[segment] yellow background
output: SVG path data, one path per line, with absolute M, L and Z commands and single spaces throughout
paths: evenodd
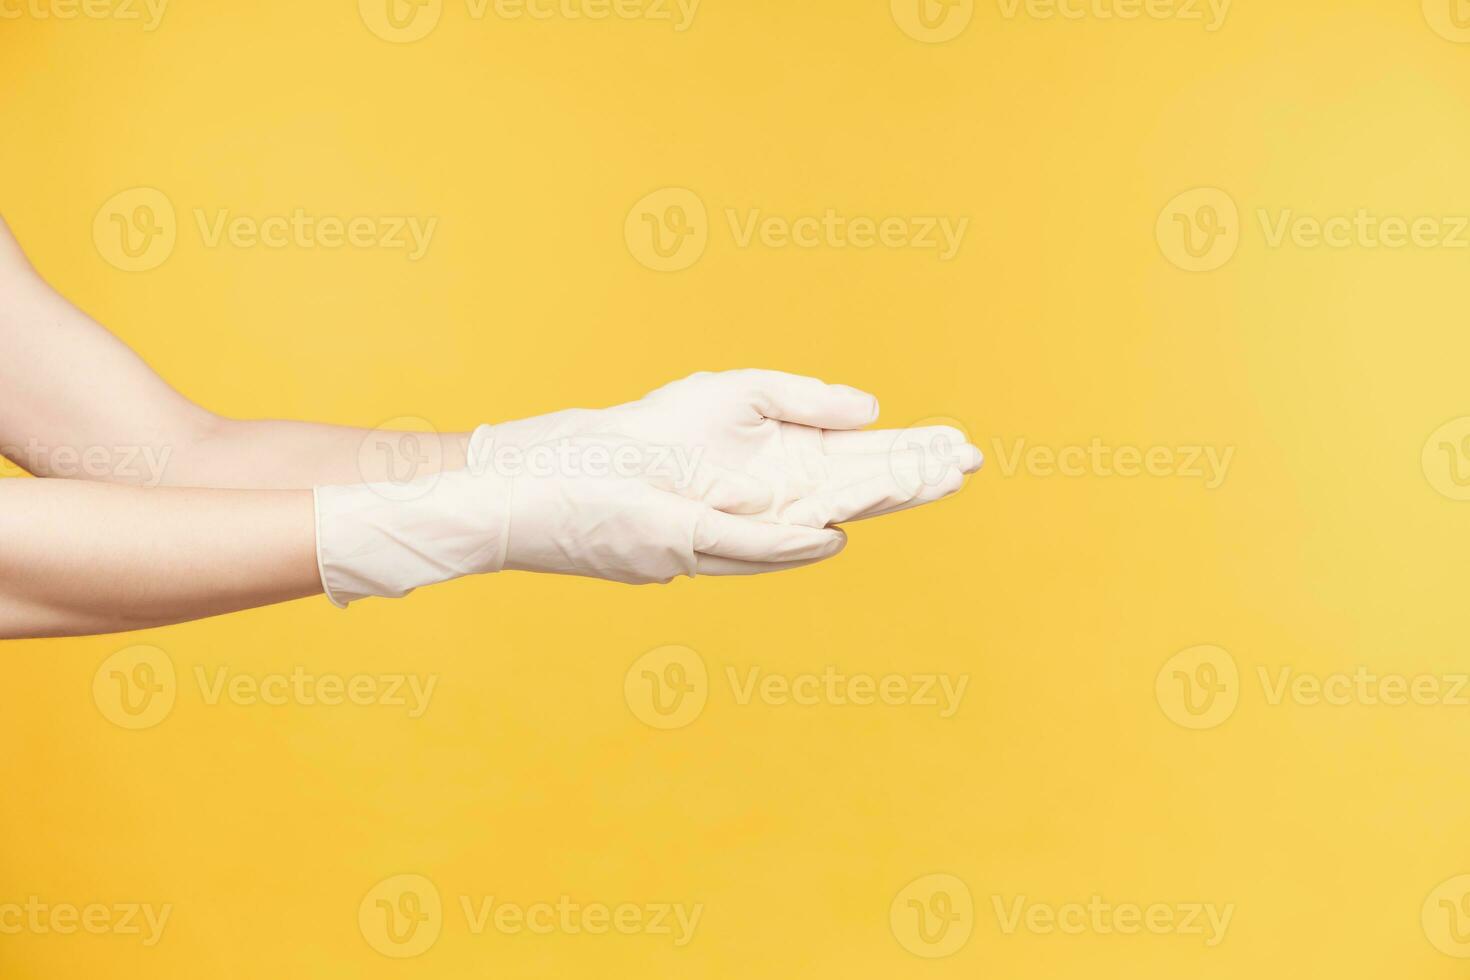
M 473 18 L 454 0 L 422 41 L 394 44 L 372 34 L 353 2 L 175 2 L 154 32 L 117 20 L 0 19 L 0 206 L 40 271 L 192 397 L 227 415 L 312 418 L 361 425 L 418 415 L 444 431 L 576 405 L 615 404 L 693 370 L 764 365 L 872 389 L 890 427 L 941 414 L 962 421 L 989 461 L 958 499 L 855 528 L 839 560 L 789 575 L 636 589 L 534 575 L 468 580 L 339 612 L 320 599 L 131 636 L 6 644 L 0 698 L 0 901 L 173 903 L 164 941 L 145 950 L 135 936 L 0 936 L 0 977 L 1023 977 L 1462 976 L 1421 925 L 1421 906 L 1438 884 L 1470 870 L 1465 706 L 1270 705 L 1257 669 L 1451 674 L 1466 670 L 1464 546 L 1470 508 L 1435 491 L 1420 455 L 1434 429 L 1468 413 L 1467 250 L 1269 247 L 1255 214 L 1470 214 L 1470 50 L 1431 31 L 1417 1 L 1238 0 L 1218 32 L 1197 21 L 1009 18 L 989 1 L 951 42 L 924 44 L 901 31 L 886 1 L 705 0 L 685 33 L 662 21 Z M 422 720 L 386 708 L 205 705 L 192 678 L 197 667 L 261 674 L 300 666 L 317 673 L 435 673 L 439 686 Z M 660 936 L 470 935 L 457 905 L 462 894 L 514 901 L 704 902 L 703 920 L 685 949 Z M 724 212 L 968 216 L 971 226 L 953 262 L 922 250 L 738 247 Z M 430 252 L 205 247 L 192 211 L 287 215 L 298 206 L 313 214 L 437 217 Z M 767 671 L 969 675 L 963 708 L 738 705 L 724 675 L 756 664 Z M 1199 936 L 1004 934 L 992 896 L 1058 903 L 1233 903 L 1226 939 L 1210 949 Z M 1234 447 L 1228 479 L 1040 475 L 1001 467 L 996 445 L 1083 446 L 1095 437 L 1109 445 Z M 441 938 L 417 959 L 382 958 L 358 932 L 358 903 L 379 880 L 400 873 L 427 875 L 446 903 Z M 709 209 L 708 250 L 689 270 L 654 273 L 630 256 L 623 225 L 633 202 L 664 186 L 692 189 Z M 90 231 L 102 202 L 138 185 L 161 189 L 179 211 L 177 248 L 158 269 L 128 274 L 104 261 Z M 97 710 L 92 675 L 110 653 L 143 642 L 163 649 L 179 670 L 178 704 L 156 727 L 125 731 Z M 707 707 L 687 728 L 659 732 L 635 718 L 622 693 L 629 664 L 668 643 L 695 649 L 711 671 Z M 1169 200 L 1197 186 L 1224 189 L 1240 207 L 1239 253 L 1215 272 L 1182 272 L 1162 252 L 1154 226 Z M 954 874 L 974 895 L 973 935 L 947 959 L 915 958 L 889 929 L 889 903 L 912 879 Z M 1176 726 L 1154 695 L 1164 661 L 1201 643 L 1223 647 L 1240 667 L 1239 707 L 1215 729 Z

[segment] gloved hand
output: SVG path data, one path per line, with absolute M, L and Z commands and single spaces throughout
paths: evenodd
M 831 557 L 843 548 L 846 535 L 828 525 L 892 512 L 949 495 L 981 464 L 980 454 L 953 428 L 857 431 L 877 417 L 877 399 L 855 389 L 779 372 L 748 370 L 696 375 L 660 388 L 637 402 L 599 410 L 572 410 L 479 428 L 470 440 L 466 470 L 433 475 L 411 483 L 316 488 L 319 566 L 328 597 L 339 606 L 368 595 L 402 596 L 416 587 L 465 575 L 514 569 L 583 575 L 632 583 L 665 582 L 680 574 L 749 574 L 786 569 Z
M 692 470 L 721 476 L 725 486 L 733 474 L 756 478 L 771 489 L 765 504 L 723 509 L 757 514 L 764 520 L 817 527 L 873 517 L 940 499 L 957 491 L 984 460 L 959 430 L 946 427 L 857 431 L 876 420 L 880 408 L 875 397 L 856 389 L 782 372 L 749 369 L 716 373 L 702 372 L 661 387 L 637 401 L 604 409 L 574 409 L 490 426 L 488 434 L 477 433 L 470 466 L 496 466 L 495 454 L 514 453 L 584 435 L 631 440 L 668 453 L 658 467 L 685 481 Z M 701 497 L 701 486 L 680 488 Z
M 581 575 L 629 583 L 666 582 L 679 575 L 738 575 L 782 570 L 832 557 L 846 545 L 841 530 L 777 525 L 727 513 L 715 507 L 749 510 L 763 506 L 770 493 L 755 480 L 696 467 L 686 482 L 646 471 L 653 452 L 629 440 L 570 437 L 558 442 L 555 453 L 529 453 L 514 462 L 431 475 L 410 483 L 318 487 L 315 492 L 319 570 L 327 596 L 339 607 L 370 595 L 401 597 L 417 587 L 471 574 L 519 570 Z M 484 451 L 491 428 L 483 427 L 471 438 L 471 460 Z M 680 496 L 680 487 L 697 496 Z

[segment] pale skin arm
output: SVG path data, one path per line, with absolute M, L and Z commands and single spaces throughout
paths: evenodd
M 323 591 L 316 563 L 313 501 L 311 491 L 257 491 L 163 488 L 152 489 L 77 481 L 12 479 L 0 481 L 0 634 L 0 639 L 108 633 L 171 624 L 314 595 Z
M 166 486 L 248 489 L 308 489 L 318 485 L 374 482 L 391 478 L 388 458 L 379 452 L 359 452 L 370 430 L 297 421 L 233 420 L 211 413 L 174 390 L 131 349 L 49 287 L 32 268 L 0 218 L 0 452 L 18 466 L 38 476 Z M 466 434 L 422 435 L 440 443 L 440 451 L 422 453 L 429 463 L 414 474 L 422 477 L 434 467 L 456 469 L 464 467 Z
M 0 638 L 95 634 L 167 625 L 321 593 L 316 557 L 312 486 L 383 479 L 372 454 L 359 454 L 366 430 L 299 422 L 237 421 L 219 417 L 195 405 L 164 382 L 133 351 L 51 289 L 34 271 L 0 219 L 0 448 L 12 462 L 37 476 L 75 479 L 0 479 Z M 464 466 L 463 436 L 442 436 L 444 469 Z

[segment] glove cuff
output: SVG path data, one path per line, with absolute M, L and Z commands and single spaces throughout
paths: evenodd
M 402 597 L 416 588 L 468 575 L 496 572 L 504 568 L 508 538 L 510 482 L 487 467 L 480 473 L 471 469 L 430 475 L 411 482 L 318 487 L 314 489 L 318 567 L 327 598 L 340 608 L 366 596 Z

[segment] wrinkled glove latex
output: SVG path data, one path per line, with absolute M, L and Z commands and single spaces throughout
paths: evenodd
M 581 437 L 562 441 L 557 464 L 545 468 L 529 457 L 512 470 L 475 467 L 425 477 L 411 483 L 316 487 L 315 494 L 319 569 L 326 594 L 339 607 L 366 596 L 400 597 L 418 587 L 467 575 L 513 570 L 571 574 L 637 584 L 668 581 L 680 575 L 742 575 L 789 569 L 833 556 L 845 547 L 846 537 L 840 530 L 777 525 L 723 512 L 706 502 L 678 494 L 675 481 L 637 472 L 650 451 L 631 442 Z M 742 501 L 760 489 L 758 484 L 701 472 L 691 483 L 709 500 Z M 621 453 L 633 463 L 623 476 L 608 464 Z M 490 428 L 482 427 L 472 440 L 471 453 L 484 444 Z
M 577 409 L 479 428 L 469 442 L 467 468 L 403 484 L 320 487 L 316 490 L 318 560 L 326 594 L 339 606 L 369 595 L 399 597 L 420 586 L 466 575 L 511 569 L 581 575 L 631 583 L 667 582 L 676 576 L 754 574 L 810 564 L 838 553 L 846 536 L 828 525 L 885 514 L 955 493 L 982 458 L 957 429 L 859 430 L 877 417 L 877 399 L 855 389 L 777 372 L 746 370 L 692 376 L 656 390 L 637 402 L 599 410 Z
M 937 500 L 956 492 L 983 458 L 958 429 L 940 426 L 899 430 L 860 430 L 878 418 L 877 398 L 850 387 L 780 372 L 750 369 L 716 373 L 702 372 L 661 387 L 637 401 L 605 409 L 574 409 L 496 425 L 472 447 L 472 465 L 496 465 L 494 453 L 521 451 L 584 435 L 631 440 L 667 453 L 652 466 L 686 484 L 692 472 L 706 483 L 678 488 L 727 511 L 759 515 L 763 520 L 819 527 L 882 515 Z M 767 488 L 737 500 L 710 500 L 704 489 L 740 485 L 740 476 L 757 478 Z

